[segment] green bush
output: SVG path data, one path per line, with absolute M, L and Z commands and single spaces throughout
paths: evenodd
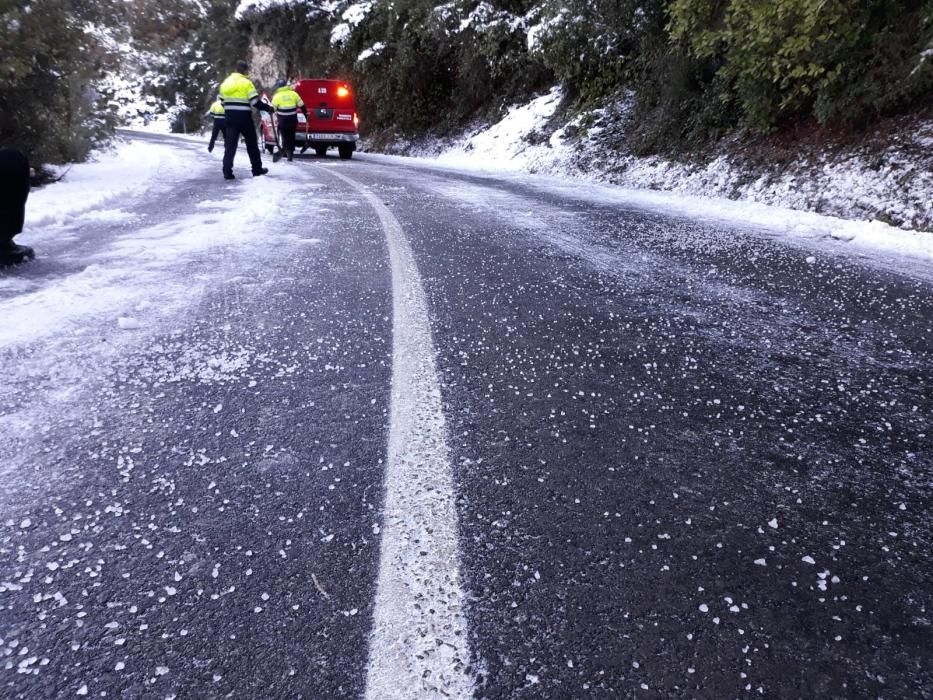
M 528 52 L 526 33 L 503 17 L 482 27 L 466 29 L 458 38 L 456 76 L 454 99 L 455 115 L 458 121 L 476 116 L 495 115 L 508 106 L 553 83 L 554 76 L 541 60 Z
M 634 109 L 625 131 L 626 146 L 636 155 L 668 154 L 696 149 L 727 134 L 738 122 L 737 110 L 734 102 L 720 85 L 721 78 L 713 67 L 664 42 L 647 42 L 633 63 L 628 75 L 633 97 Z
M 28 5 L 14 0 L 0 0 L 0 145 L 12 145 L 24 150 L 35 165 L 80 160 L 111 131 L 114 121 L 100 108 L 98 95 L 92 87 L 106 57 L 104 51 L 85 28 L 88 17 L 83 3 L 66 0 L 37 0 Z
M 343 50 L 342 64 L 357 89 L 360 109 L 365 116 L 366 126 L 376 129 L 398 128 L 402 133 L 413 134 L 422 133 L 452 118 L 457 59 L 456 46 L 449 39 L 447 20 L 433 11 L 433 2 L 408 2 L 394 6 L 381 2 Z M 385 45 L 383 49 L 362 62 L 357 60 L 359 55 L 377 44 Z
M 744 0 L 670 0 L 670 33 L 695 59 L 716 64 L 721 78 L 719 99 L 736 99 L 744 124 L 761 132 L 788 120 L 813 117 L 824 123 L 832 121 L 859 122 L 901 107 L 933 88 L 929 66 L 918 67 L 922 50 L 930 47 L 933 3 L 928 0 Z
M 574 92 L 582 97 L 584 102 L 597 102 L 602 98 L 617 92 L 626 85 L 628 71 L 638 51 L 643 35 L 652 25 L 652 16 L 660 4 L 660 0 L 550 0 L 544 4 L 541 19 L 544 23 L 536 38 L 535 52 L 539 54 L 545 66 Z

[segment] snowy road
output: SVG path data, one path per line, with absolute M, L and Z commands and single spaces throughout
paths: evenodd
M 371 157 L 276 163 L 270 177 L 226 182 L 200 143 L 137 135 L 118 161 L 90 166 L 33 197 L 24 241 L 41 255 L 28 267 L 0 272 L 0 352 L 8 380 L 0 391 L 0 685 L 3 697 L 484 698 L 749 697 L 927 697 L 932 689 L 930 615 L 933 554 L 933 272 L 927 260 L 883 256 L 872 262 L 839 240 L 783 235 L 778 227 L 731 226 L 618 198 L 599 201 L 588 188 L 442 170 Z

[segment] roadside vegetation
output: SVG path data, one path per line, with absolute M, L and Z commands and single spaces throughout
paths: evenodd
M 170 110 L 173 130 L 197 129 L 221 76 L 237 56 L 252 53 L 259 83 L 269 84 L 277 76 L 339 76 L 354 84 L 368 135 L 407 139 L 454 132 L 468 123 L 500 116 L 506 108 L 560 83 L 564 86 L 569 113 L 625 103 L 631 120 L 620 145 L 635 155 L 666 154 L 695 150 L 734 134 L 762 135 L 800 126 L 857 131 L 889 117 L 929 108 L 933 91 L 933 0 L 452 0 L 93 0 L 0 0 L 0 143 L 24 146 L 38 163 L 78 160 L 111 132 L 115 124 L 151 111 Z
M 107 14 L 105 4 L 95 5 L 67 0 L 38 0 L 34 2 L 0 0 L 0 146 L 16 146 L 29 153 L 35 164 L 82 160 L 91 148 L 107 136 L 115 121 L 103 104 L 102 97 L 94 87 L 96 77 L 106 70 L 111 57 L 85 28 Z
M 470 119 L 487 117 L 558 82 L 563 83 L 576 108 L 592 108 L 618 100 L 633 101 L 634 118 L 626 136 L 629 151 L 643 155 L 692 149 L 738 131 L 761 134 L 802 123 L 841 129 L 860 129 L 883 118 L 928 106 L 933 89 L 933 1 L 929 0 L 686 0 L 474 0 L 380 0 L 344 3 L 335 13 L 323 10 L 334 3 L 258 0 L 242 3 L 240 16 L 254 41 L 278 52 L 282 68 L 292 74 L 333 73 L 354 81 L 371 130 L 391 130 L 407 137 L 457 128 Z
M 203 103 L 214 94 L 218 75 L 235 56 L 245 53 L 248 39 L 244 26 L 234 22 L 235 3 L 228 0 L 0 0 L 0 146 L 15 146 L 25 151 L 39 171 L 39 181 L 50 176 L 42 166 L 83 160 L 92 149 L 107 142 L 117 125 L 145 112 L 172 110 L 178 131 L 199 127 Z

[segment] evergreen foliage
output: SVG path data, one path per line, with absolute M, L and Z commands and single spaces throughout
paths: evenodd
M 22 148 L 36 167 L 51 162 L 63 162 L 83 159 L 91 148 L 108 135 L 114 121 L 100 105 L 100 97 L 93 85 L 111 58 L 90 33 L 88 26 L 108 11 L 105 2 L 91 6 L 77 0 L 35 0 L 28 2 L 0 0 L 0 145 Z
M 834 121 L 859 123 L 889 112 L 928 94 L 933 87 L 933 62 L 922 59 L 923 51 L 933 49 L 933 3 L 928 0 L 733 0 L 672 0 L 669 7 L 671 35 L 696 59 L 714 65 L 720 78 L 711 98 L 737 102 L 743 124 L 761 132 L 788 120 L 813 117 L 823 123 Z
M 235 4 L 229 0 L 130 0 L 125 4 L 131 43 L 137 53 L 148 65 L 140 66 L 139 90 L 141 94 L 155 96 L 166 108 L 172 108 L 175 115 L 172 128 L 178 132 L 195 130 L 200 127 L 204 113 L 216 96 L 216 87 L 236 60 L 247 53 L 248 37 L 245 30 L 234 21 Z
M 251 20 L 254 39 L 282 51 L 290 73 L 326 73 L 355 82 L 368 126 L 412 135 L 453 127 L 477 116 L 492 116 L 505 105 L 522 100 L 558 81 L 564 84 L 580 109 L 618 99 L 635 104 L 627 137 L 631 150 L 641 153 L 695 146 L 742 128 L 761 133 L 802 119 L 858 127 L 884 115 L 918 106 L 933 90 L 933 0 L 548 0 L 371 0 L 363 20 L 345 28 L 347 37 L 330 43 L 328 33 L 342 21 L 341 12 L 362 3 L 347 1 L 331 12 L 333 5 L 309 0 L 287 10 L 268 10 L 279 19 Z
M 578 110 L 611 103 L 628 105 L 627 147 L 640 154 L 694 147 L 741 129 L 760 133 L 806 120 L 858 128 L 880 117 L 928 105 L 933 89 L 933 0 L 443 0 L 295 0 L 285 3 L 256 0 L 257 8 L 236 14 L 240 0 L 0 0 L 0 144 L 20 144 L 38 162 L 78 160 L 113 127 L 114 118 L 94 88 L 128 44 L 139 75 L 139 93 L 154 96 L 176 114 L 176 130 L 194 130 L 235 58 L 247 55 L 250 44 L 275 54 L 275 69 L 289 77 L 322 76 L 346 79 L 355 86 L 365 129 L 411 136 L 457 128 L 476 118 L 495 118 L 504 109 L 560 82 Z

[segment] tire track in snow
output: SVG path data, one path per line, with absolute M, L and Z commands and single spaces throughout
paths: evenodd
M 389 252 L 393 293 L 393 350 L 390 425 L 385 482 L 385 498 L 378 578 L 366 684 L 366 698 L 376 700 L 446 697 L 468 698 L 473 696 L 473 680 L 467 669 L 470 659 L 459 564 L 457 518 L 440 391 L 426 297 L 413 253 L 399 222 L 377 196 L 359 182 L 327 168 L 323 168 L 358 191 L 377 214 L 385 234 Z

